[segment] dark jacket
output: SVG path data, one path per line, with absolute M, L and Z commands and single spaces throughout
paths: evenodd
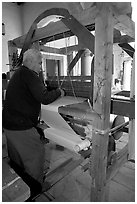
M 37 74 L 33 71 L 24 66 L 19 67 L 12 77 L 9 83 L 7 88 L 6 97 L 3 109 L 3 127 L 10 130 L 23 130 L 31 128 L 36 126 L 38 122 L 38 118 L 40 111 L 41 107 L 41 103 L 45 105 L 50 103 L 56 100 L 61 94 L 59 89 L 49 91 L 48 92 L 46 87 L 42 82 Z

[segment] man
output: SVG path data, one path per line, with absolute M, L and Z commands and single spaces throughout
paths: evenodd
M 54 101 L 59 97 L 64 95 L 64 90 L 59 89 L 48 91 L 46 87 L 40 79 L 39 76 L 40 70 L 41 72 L 42 58 L 41 53 L 37 50 L 33 49 L 29 49 L 24 53 L 23 58 L 23 64 L 16 71 L 9 82 L 7 89 L 4 107 L 3 110 L 3 126 L 7 140 L 8 151 L 11 163 L 17 172 L 19 169 L 19 173 L 25 181 L 30 187 L 31 192 L 31 196 L 33 196 L 45 189 L 46 189 L 43 172 L 44 172 L 44 156 L 45 154 L 43 145 L 38 132 L 37 131 L 38 119 L 41 107 L 41 103 L 45 105 L 50 103 Z

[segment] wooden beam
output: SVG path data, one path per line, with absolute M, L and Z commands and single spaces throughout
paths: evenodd
M 47 43 L 48 42 L 50 42 L 54 40 L 58 40 L 64 38 L 72 36 L 74 36 L 74 35 L 71 30 L 67 30 L 69 31 L 62 32 L 62 31 L 52 36 L 50 36 L 40 39 L 40 44 L 41 46 Z M 134 42 L 135 40 L 135 39 L 127 35 L 123 35 L 123 36 L 121 35 L 117 36 L 117 34 L 115 32 L 116 29 L 114 29 L 114 37 L 113 42 L 116 43 L 127 43 Z M 70 49 L 68 46 L 68 53 L 71 53 L 73 51 L 78 51 L 78 50 L 86 48 L 85 46 L 80 45 L 76 45 L 74 46 L 70 46 Z M 94 23 L 92 24 L 84 26 L 90 31 L 94 31 L 95 30 L 95 26 Z M 16 40 L 15 38 L 13 41 L 16 47 L 17 46 L 18 48 L 22 48 L 23 44 L 23 41 L 17 40 L 18 41 L 18 45 L 15 44 Z M 66 54 L 65 52 L 66 48 L 61 48 L 60 50 L 60 54 Z M 21 38 L 23 39 L 23 35 Z
M 73 52 L 74 51 L 78 51 L 83 49 L 87 49 L 85 48 L 87 47 L 81 44 L 77 44 L 79 45 L 68 46 L 67 48 L 65 47 L 59 49 L 59 48 L 50 47 L 42 45 L 40 45 L 40 50 L 44 52 L 53 53 L 61 54 L 66 55 L 66 50 L 68 55 L 69 54 Z M 129 36 L 126 35 L 122 36 L 118 36 L 120 37 L 114 36 L 114 43 L 121 43 L 119 44 L 134 42 L 134 39 Z
M 45 50 L 45 52 L 54 53 L 56 53 L 66 55 L 66 50 L 68 55 L 69 54 L 73 52 L 74 51 L 78 51 L 83 49 L 87 49 L 85 48 L 87 47 L 81 44 L 77 44 L 79 45 L 68 46 L 66 49 L 66 47 L 60 48 L 58 51 L 58 48 L 53 48 L 45 46 L 41 48 L 44 48 L 43 51 Z M 127 43 L 134 42 L 134 39 L 129 36 L 126 35 L 117 37 L 118 36 L 114 35 L 114 40 L 113 38 L 114 43 Z M 64 38 L 63 34 L 62 37 L 63 38 Z M 61 39 L 60 36 L 59 39 Z M 46 39 L 45 40 L 46 42 Z
M 67 176 L 70 173 L 82 163 L 84 159 L 85 158 L 81 157 L 80 158 L 76 160 L 76 159 L 71 158 L 67 160 L 58 166 L 57 167 L 46 174 L 46 181 L 50 183 L 50 186 L 49 190 L 52 187 Z
M 128 117 L 134 119 L 135 117 L 135 101 L 131 100 L 127 100 L 117 99 L 112 98 L 111 101 L 111 113 L 114 114 L 123 116 Z
M 127 43 L 122 43 L 118 44 L 129 56 L 133 58 L 133 57 L 135 50 L 132 46 Z
M 94 52 L 94 35 L 89 32 L 88 29 L 85 28 L 77 19 L 72 16 L 68 18 L 63 18 L 62 21 L 68 28 L 70 28 L 73 33 L 78 37 L 78 41 L 88 48 L 93 54 Z M 88 42 L 90 41 L 91 43 L 89 44 Z
M 135 40 L 135 39 L 127 35 L 123 35 L 122 37 L 122 35 L 119 37 L 115 37 L 114 35 L 113 43 L 128 43 L 136 41 Z
M 126 15 L 117 15 L 115 12 L 113 15 L 115 25 L 114 26 L 115 28 L 121 31 L 127 35 L 133 38 L 134 40 L 135 38 L 135 23 Z
M 117 34 L 116 36 L 114 32 L 114 36 L 113 43 L 127 43 L 134 42 L 134 39 L 129 36 L 126 35 L 117 37 Z M 67 47 L 67 54 L 69 54 L 74 51 L 78 51 L 79 50 L 87 48 L 83 45 L 81 44 L 77 44 L 79 45 L 75 45 Z M 62 47 L 64 48 L 60 48 L 60 54 L 66 54 L 66 47 Z
M 69 30 L 61 21 L 54 23 L 54 26 L 50 24 L 45 27 L 37 29 L 35 33 L 32 41 L 35 41 L 43 39 L 60 33 L 63 32 L 65 32 Z M 95 22 L 95 18 L 98 12 L 98 11 L 95 6 L 93 7 L 89 7 L 91 8 L 81 11 L 83 12 L 72 14 L 81 24 L 85 26 L 85 25 L 89 25 Z M 26 35 L 24 35 L 14 39 L 13 41 L 17 47 L 22 47 L 23 44 L 26 37 Z
M 63 60 L 63 56 L 56 55 L 48 54 L 43 54 L 43 59 L 57 60 Z
M 42 44 L 46 44 L 46 43 L 54 40 L 58 40 L 64 38 L 71 37 L 69 36 L 74 36 L 74 33 L 70 30 L 64 32 L 60 31 L 61 32 L 52 36 L 47 37 L 42 39 L 41 42 Z M 94 23 L 92 24 L 85 25 L 86 28 L 90 31 L 94 31 L 95 29 L 95 24 Z
M 129 125 L 129 140 L 128 147 L 129 155 L 129 159 L 134 159 L 135 161 L 135 117 L 134 119 L 132 118 Z M 131 73 L 131 77 L 130 90 L 130 99 L 133 100 L 135 96 L 135 54 L 134 52 L 133 61 L 133 65 Z M 135 115 L 135 110 L 134 113 Z
M 41 45 L 40 45 L 39 49 L 40 47 L 40 51 L 48 53 L 61 54 L 60 51 L 60 50 L 61 49 L 52 47 Z
M 66 48 L 67 47 L 60 48 L 60 54 L 64 54 L 64 55 L 72 53 L 74 51 L 78 51 L 83 49 L 86 48 L 84 45 L 80 44 L 77 45 L 69 46 Z M 67 53 L 66 54 L 66 52 L 67 52 Z
M 68 67 L 68 73 L 70 73 L 78 61 L 82 56 L 85 50 L 79 50 L 75 57 L 74 58 L 71 62 Z
M 83 9 L 80 3 L 81 2 L 66 2 L 65 4 L 67 5 L 69 12 L 75 14 L 73 13 L 78 13 L 83 11 Z
M 84 82 L 89 81 L 90 83 L 91 79 L 91 76 L 71 76 L 71 81 L 80 81 L 81 82 L 86 81 Z M 65 81 L 69 81 L 70 80 L 70 76 L 65 76 L 65 79 L 64 76 L 60 76 L 60 81 L 65 80 Z M 57 75 L 56 77 L 54 77 L 54 81 L 53 81 L 53 79 L 52 80 L 53 77 L 51 76 L 49 76 L 48 79 L 50 81 L 52 81 L 54 82 L 57 81 L 58 79 Z
M 106 195 L 107 195 L 106 188 L 107 190 L 106 178 L 107 156 L 108 144 L 108 140 L 109 136 L 107 132 L 109 128 L 110 116 L 111 90 L 112 66 L 113 42 L 113 20 L 111 8 L 109 3 L 103 3 L 101 7 L 98 15 L 95 20 L 95 34 L 96 32 L 95 41 L 95 52 L 94 75 L 94 91 L 93 106 L 93 110 L 100 116 L 98 120 L 95 119 L 93 122 L 92 141 L 92 153 L 90 159 L 90 174 L 92 178 L 91 189 L 91 202 L 107 201 Z

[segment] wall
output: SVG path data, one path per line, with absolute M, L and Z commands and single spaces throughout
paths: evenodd
M 20 36 L 21 34 L 22 36 L 22 29 L 21 10 L 21 6 L 18 6 L 17 4 L 10 2 L 2 2 L 2 21 L 5 25 L 5 32 L 6 34 L 2 36 L 2 72 L 6 72 L 9 71 L 9 66 L 5 64 L 7 64 L 9 63 L 8 56 L 8 41 Z

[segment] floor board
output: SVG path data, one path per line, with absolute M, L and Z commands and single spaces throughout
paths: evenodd
M 86 159 L 82 164 L 72 171 L 70 175 L 66 176 L 66 178 L 62 181 L 58 183 L 51 189 L 50 189 L 49 193 L 54 197 L 53 202 L 90 202 L 90 183 L 91 185 L 90 177 L 88 173 L 88 171 L 84 172 L 82 170 L 82 166 L 86 163 Z M 112 179 L 110 182 L 109 189 L 109 194 L 108 198 L 109 198 L 108 202 L 134 202 L 135 200 L 135 163 L 129 162 L 128 162 L 123 165 Z M 74 157 L 75 157 L 76 160 L 80 157 L 66 149 L 62 151 L 57 150 L 55 145 L 54 142 L 51 146 L 50 151 L 52 148 L 52 153 L 50 156 L 51 161 L 49 163 L 50 168 L 54 168 L 69 158 Z M 122 137 L 120 141 L 117 141 L 117 151 L 125 146 L 127 142 L 128 137 L 127 135 Z M 44 197 L 40 197 L 38 202 L 44 202 Z M 45 202 L 47 202 L 46 199 Z M 48 156 L 49 158 L 49 153 Z
M 83 167 L 88 161 L 88 159 L 86 159 L 81 164 L 62 180 L 47 192 L 50 196 L 49 195 L 49 200 L 47 195 L 42 194 L 34 201 L 39 202 L 48 202 L 52 200 L 52 202 L 90 202 L 90 193 L 91 178 L 87 170 L 86 172 L 83 171 Z M 123 165 L 112 179 L 110 182 L 109 187 L 109 202 L 135 202 L 135 163 L 131 162 L 128 162 Z M 53 169 L 55 168 L 62 163 L 70 158 L 75 158 L 73 159 L 77 160 L 81 157 L 77 154 L 73 153 L 66 149 L 65 148 L 63 152 L 58 149 L 56 149 L 56 145 L 54 143 L 50 143 L 45 146 L 46 153 L 45 154 L 45 170 Z M 120 140 L 116 142 L 116 150 L 119 151 L 119 149 L 123 148 L 127 143 L 128 138 L 128 134 L 125 134 Z M 5 144 L 3 141 L 3 145 Z M 3 150 L 3 154 L 5 153 Z

